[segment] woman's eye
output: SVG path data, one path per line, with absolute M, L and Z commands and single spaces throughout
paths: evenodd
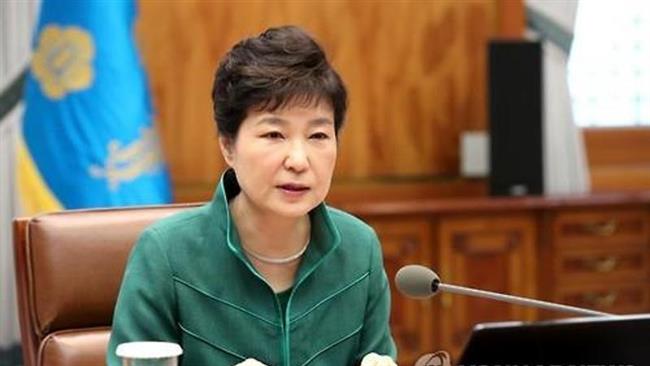
M 310 138 L 320 140 L 328 139 L 329 137 L 330 136 L 325 133 L 319 132 L 311 135 Z
M 283 136 L 280 132 L 274 131 L 273 132 L 269 132 L 261 136 L 265 138 L 275 139 L 279 139 L 283 138 Z

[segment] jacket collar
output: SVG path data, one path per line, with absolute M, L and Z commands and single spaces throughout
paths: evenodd
M 311 224 L 310 244 L 304 256 L 297 275 L 295 284 L 297 284 L 305 277 L 315 270 L 328 254 L 338 247 L 341 240 L 339 232 L 329 214 L 329 210 L 324 203 L 320 204 L 309 212 Z M 217 188 L 210 203 L 210 215 L 213 220 L 212 224 L 223 229 L 225 233 L 225 242 L 231 252 L 238 258 L 246 264 L 249 269 L 259 276 L 242 249 L 239 235 L 229 210 L 229 201 L 240 193 L 241 189 L 237 181 L 236 175 L 233 169 L 227 169 L 222 175 Z

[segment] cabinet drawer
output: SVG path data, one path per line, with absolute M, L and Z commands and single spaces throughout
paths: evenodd
M 647 216 L 643 208 L 613 209 L 598 208 L 593 210 L 567 210 L 559 211 L 555 216 L 553 222 L 553 243 L 557 246 L 565 248 L 594 248 L 617 244 L 645 244 L 648 238 Z
M 594 250 L 588 251 L 558 251 L 558 256 L 556 264 L 556 278 L 559 283 L 575 283 L 632 280 L 642 280 L 646 278 L 647 272 L 647 258 L 645 246 L 636 248 L 626 249 Z
M 579 288 L 574 288 L 562 287 L 558 289 L 557 301 L 561 303 L 585 308 L 598 310 L 615 314 L 619 314 L 645 312 L 648 307 L 648 288 L 646 283 L 642 282 L 637 282 L 633 284 L 613 285 L 583 286 Z

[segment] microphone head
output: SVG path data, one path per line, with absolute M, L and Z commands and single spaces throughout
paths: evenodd
M 429 268 L 419 265 L 408 265 L 401 268 L 397 273 L 395 277 L 396 286 L 399 292 L 408 297 L 420 299 L 432 297 L 437 291 L 437 285 L 441 282 L 437 274 Z

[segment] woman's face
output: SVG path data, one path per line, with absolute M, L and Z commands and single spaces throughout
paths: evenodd
M 235 170 L 246 205 L 253 209 L 286 217 L 301 217 L 323 201 L 329 190 L 337 155 L 337 144 L 334 125 L 333 110 L 327 103 L 320 103 L 312 107 L 288 106 L 272 112 L 264 111 L 250 111 L 242 123 L 235 140 L 220 139 L 222 152 L 228 164 Z

